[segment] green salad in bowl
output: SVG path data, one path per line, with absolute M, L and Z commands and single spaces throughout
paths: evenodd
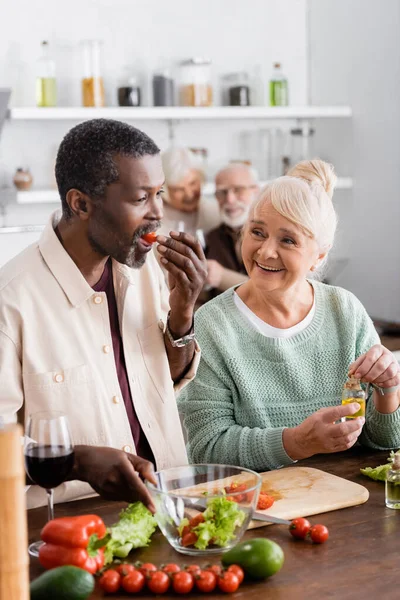
M 157 485 L 146 482 L 156 507 L 155 519 L 161 530 L 173 548 L 179 552 L 192 555 L 222 553 L 238 543 L 246 530 L 256 506 L 261 485 L 260 475 L 248 469 L 227 465 L 198 464 L 172 468 L 159 471 L 155 474 Z

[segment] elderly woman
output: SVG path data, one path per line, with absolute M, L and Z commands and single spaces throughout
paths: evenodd
M 195 154 L 186 148 L 172 147 L 162 154 L 162 161 L 164 173 L 166 178 L 165 191 L 163 195 L 164 205 L 164 216 L 160 233 L 169 235 L 170 230 L 182 230 L 194 236 L 200 230 L 205 233 L 216 226 L 221 220 L 214 202 L 201 198 L 201 189 L 204 178 L 204 174 L 198 159 Z
M 382 346 L 366 310 L 353 294 L 341 288 L 325 285 L 307 276 L 321 267 L 334 240 L 336 217 L 331 199 L 335 178 L 331 167 L 320 160 L 301 162 L 288 176 L 277 179 L 264 188 L 252 209 L 244 229 L 242 251 L 249 281 L 224 293 L 200 309 L 196 316 L 196 334 L 202 349 L 202 358 L 196 379 L 183 391 L 179 403 L 188 439 L 190 461 L 235 464 L 261 471 L 277 468 L 317 454 L 344 451 L 359 441 L 373 448 L 388 449 L 400 446 L 400 379 L 399 366 L 391 352 Z M 366 416 L 340 421 L 357 413 L 359 404 L 340 405 L 341 393 L 348 371 L 372 386 Z

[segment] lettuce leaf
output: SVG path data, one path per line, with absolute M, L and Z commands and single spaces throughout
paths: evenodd
M 108 529 L 110 537 L 105 549 L 105 564 L 112 562 L 113 557 L 126 558 L 132 549 L 147 546 L 157 526 L 155 519 L 151 512 L 139 501 L 130 505 L 119 514 L 119 521 Z
M 362 474 L 369 477 L 374 480 L 379 481 L 386 481 L 388 471 L 390 470 L 391 464 L 393 462 L 395 454 L 400 454 L 400 449 L 395 453 L 391 452 L 387 463 L 383 465 L 380 465 L 374 468 L 368 467 L 360 469 Z
M 197 549 L 206 549 L 211 542 L 216 545 L 223 547 L 227 545 L 231 540 L 235 538 L 234 532 L 236 528 L 241 526 L 246 516 L 245 512 L 239 509 L 237 503 L 227 499 L 222 496 L 209 501 L 206 509 L 203 514 L 205 520 L 192 530 L 197 534 L 198 539 L 194 545 Z

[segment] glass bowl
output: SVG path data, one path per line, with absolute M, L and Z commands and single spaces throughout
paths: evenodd
M 155 517 L 159 527 L 171 546 L 180 553 L 191 555 L 206 555 L 217 554 L 228 550 L 239 542 L 247 528 L 257 504 L 262 481 L 260 475 L 253 471 L 235 466 L 215 464 L 197 464 L 165 469 L 155 473 L 157 487 L 147 481 L 146 483 L 156 507 Z

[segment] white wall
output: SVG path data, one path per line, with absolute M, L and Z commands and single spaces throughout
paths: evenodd
M 374 317 L 400 322 L 400 121 L 399 117 L 400 95 L 400 4 L 398 0 L 310 0 L 311 103 L 351 104 L 353 112 L 352 144 L 343 144 L 340 129 L 327 124 L 318 129 L 320 152 L 335 150 L 336 164 L 339 172 L 350 162 L 355 184 L 352 195 L 338 202 L 341 221 L 338 252 L 351 255 L 349 264 L 337 280 L 338 284 L 355 292 Z
M 306 31 L 306 0 L 174 0 L 34 0 L 4 0 L 8 7 L 0 12 L 0 87 L 9 86 L 13 89 L 12 106 L 33 106 L 35 102 L 35 62 L 40 54 L 40 41 L 49 40 L 57 65 L 59 105 L 80 105 L 81 58 L 79 44 L 82 39 L 102 39 L 104 43 L 103 59 L 107 104 L 116 105 L 116 88 L 124 82 L 123 77 L 132 73 L 140 75 L 144 93 L 144 103 L 151 104 L 150 85 L 152 73 L 163 59 L 169 65 L 194 55 L 212 58 L 215 86 L 220 74 L 240 70 L 252 72 L 256 64 L 261 64 L 266 88 L 273 61 L 280 60 L 290 81 L 290 95 L 292 104 L 305 104 L 307 75 Z M 63 136 L 74 122 L 16 122 L 6 123 L 1 139 L 0 158 L 12 174 L 18 166 L 28 166 L 33 172 L 35 188 L 55 187 L 53 172 L 57 148 Z M 238 130 L 258 128 L 259 123 L 182 123 L 177 128 L 177 143 L 208 148 L 211 164 L 239 157 Z M 27 223 L 43 223 L 54 206 L 11 207 L 6 224 Z M 154 138 L 162 149 L 168 146 L 168 131 L 165 123 L 141 121 L 137 125 Z M 7 236 L 7 245 L 12 243 L 12 236 Z M 0 235 L 0 265 L 2 252 Z

